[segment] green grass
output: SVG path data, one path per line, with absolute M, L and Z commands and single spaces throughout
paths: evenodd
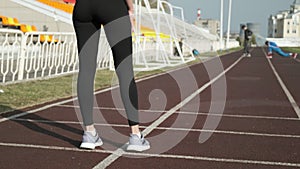
M 71 83 L 72 85 L 72 76 L 67 76 L 56 78 L 45 80 L 40 80 L 21 83 L 0 86 L 0 88 L 5 92 L 0 94 L 0 112 L 2 112 L 14 109 L 18 109 L 35 105 L 35 104 L 42 103 L 61 98 L 71 96 L 72 92 Z
M 73 96 L 73 88 L 76 82 L 76 74 L 74 75 L 68 75 L 61 77 L 52 78 L 44 80 L 40 80 L 4 85 L 0 85 L 0 89 L 1 89 L 5 92 L 0 94 L 0 113 L 6 112 L 12 110 L 21 109 L 32 106 L 53 101 L 59 99 L 65 98 L 69 98 Z M 115 74 L 113 71 L 105 70 L 98 70 L 95 79 L 95 90 L 98 90 L 109 87 L 113 85 L 112 80 Z M 136 75 L 136 79 L 139 79 L 143 77 L 164 72 L 173 69 L 184 66 L 185 65 L 181 65 L 174 67 L 168 67 L 161 69 L 152 71 L 142 72 L 138 72 Z M 241 48 L 236 48 L 226 51 L 222 51 L 222 53 L 217 53 L 220 55 L 239 50 Z M 199 63 L 202 61 L 198 57 L 197 59 L 186 64 L 189 65 Z
M 294 53 L 298 53 L 299 54 L 300 52 L 300 48 L 298 47 L 284 47 L 282 48 L 284 51 L 288 51 Z
M 66 76 L 53 78 L 45 80 L 41 80 L 31 81 L 13 84 L 5 85 L 0 85 L 0 89 L 1 89 L 5 92 L 0 94 L 0 113 L 6 112 L 11 110 L 20 109 L 52 101 L 59 99 L 66 98 L 73 96 L 73 88 L 76 87 L 76 81 L 77 75 L 76 74 L 72 75 L 68 75 Z M 95 79 L 95 90 L 98 90 L 112 86 L 112 80 L 114 75 L 114 71 L 104 70 L 98 70 Z M 147 72 L 142 72 L 137 75 L 137 79 L 148 75 L 163 72 L 160 70 L 155 71 Z

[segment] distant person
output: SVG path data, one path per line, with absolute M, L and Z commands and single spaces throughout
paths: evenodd
M 80 146 L 81 148 L 92 149 L 102 145 L 103 143 L 96 130 L 94 124 L 93 116 L 94 90 L 94 79 L 97 66 L 97 57 L 101 25 L 103 25 L 107 38 L 113 54 L 114 64 L 119 81 L 120 87 L 121 98 L 124 105 L 127 116 L 129 126 L 131 130 L 129 138 L 129 144 L 126 150 L 143 151 L 150 148 L 150 144 L 144 137 L 140 131 L 139 127 L 138 108 L 138 96 L 137 89 L 134 77 L 132 59 L 132 38 L 133 18 L 132 18 L 134 10 L 132 0 L 77 0 L 73 12 L 73 24 L 75 29 L 78 47 L 79 59 L 79 71 L 77 85 L 78 100 L 80 107 L 80 111 L 83 118 L 84 131 L 82 142 Z
M 181 51 L 182 52 L 183 52 L 182 48 L 183 50 L 183 38 L 180 38 L 179 42 L 177 43 L 179 43 L 179 47 Z M 176 45 L 174 47 L 174 55 L 176 56 L 180 56 L 179 52 Z
M 268 48 L 268 51 L 267 58 L 272 58 L 273 52 L 273 51 L 284 57 L 293 57 L 295 60 L 298 54 L 296 53 L 286 53 L 281 50 L 275 42 L 267 41 L 266 40 L 265 44 Z
M 244 31 L 244 45 L 243 43 L 244 49 L 243 56 L 251 57 L 251 55 L 249 51 L 251 41 L 253 32 L 249 29 L 248 29 L 246 25 L 244 25 L 241 27 Z

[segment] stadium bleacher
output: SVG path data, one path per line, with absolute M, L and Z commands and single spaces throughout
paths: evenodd
M 63 11 L 68 13 L 72 13 L 73 11 L 73 7 L 74 9 L 73 4 L 75 3 L 66 3 L 65 1 L 61 0 L 62 1 L 48 0 L 36 0 L 39 2 L 55 8 Z M 71 0 L 67 1 L 69 2 Z
M 15 18 L 4 16 L 0 16 L 0 27 L 7 28 L 18 29 L 22 31 L 23 33 L 30 32 L 38 31 L 36 27 L 34 25 L 30 25 L 24 24 L 19 22 L 17 18 Z M 45 4 L 68 13 L 72 13 L 75 0 L 37 0 L 37 1 Z M 145 37 L 152 38 L 150 39 L 155 39 L 157 35 L 156 34 L 154 30 L 145 26 L 141 26 L 141 34 L 140 36 Z M 52 36 L 45 35 L 41 35 L 39 40 L 42 42 L 52 42 L 52 41 L 56 42 L 59 40 L 53 40 Z M 170 37 L 170 35 L 160 33 L 160 36 L 162 40 L 171 38 Z
M 17 18 L 15 18 L 4 16 L 0 16 L 0 28 L 16 29 L 20 30 L 25 34 L 27 32 L 36 32 L 38 31 L 36 27 L 37 26 L 32 25 L 22 24 L 19 22 Z M 53 42 L 57 43 L 58 41 L 57 39 L 53 39 L 53 36 L 51 35 L 40 35 L 39 37 L 39 41 L 42 42 Z
M 72 13 L 73 9 L 73 5 L 75 4 L 76 0 L 37 0 L 37 1 L 52 7 L 66 12 L 68 13 Z M 156 32 L 152 29 L 145 26 L 142 26 L 141 29 L 141 36 L 146 37 L 152 38 L 156 38 Z M 160 37 L 164 40 L 165 39 L 169 39 L 170 37 L 171 36 L 166 34 L 160 33 Z

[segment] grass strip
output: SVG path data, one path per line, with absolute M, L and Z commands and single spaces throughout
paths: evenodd
M 2 94 L 0 91 L 0 114 L 6 112 L 13 110 L 17 110 L 49 102 L 56 100 L 65 98 L 69 98 L 75 95 L 73 92 L 73 87 L 76 86 L 76 79 L 77 74 L 68 75 L 52 78 L 41 80 L 37 80 L 12 84 L 4 85 L 0 85 L 0 89 L 4 91 Z M 114 76 L 114 71 L 107 70 L 98 70 L 95 77 L 95 90 L 100 90 L 109 87 L 113 84 L 112 80 Z M 136 79 L 160 73 L 181 67 L 186 65 L 190 65 L 200 63 L 201 59 L 197 57 L 195 60 L 185 64 L 174 67 L 166 67 L 162 69 L 150 71 L 138 72 L 136 76 Z M 226 50 L 215 52 L 215 55 L 210 56 L 218 56 L 230 53 L 241 49 L 239 48 L 233 48 L 235 49 Z

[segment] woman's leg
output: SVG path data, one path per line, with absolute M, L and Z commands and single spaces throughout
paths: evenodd
M 93 123 L 93 112 L 94 94 L 93 96 L 94 88 L 94 79 L 96 70 L 97 62 L 97 58 L 98 48 L 100 33 L 100 23 L 94 22 L 92 16 L 90 8 L 90 1 L 84 1 L 78 0 L 74 8 L 73 15 L 73 23 L 76 34 L 78 48 L 79 58 L 79 71 L 78 76 L 77 87 L 78 99 L 85 129 L 82 142 L 80 146 L 82 148 L 93 149 L 98 146 L 101 146 L 103 143 L 96 131 Z
M 105 32 L 113 53 L 114 62 L 117 75 L 119 80 L 121 97 L 127 114 L 128 122 L 130 126 L 135 126 L 139 124 L 138 109 L 138 98 L 137 89 L 134 77 L 132 61 L 132 45 L 131 28 L 131 24 L 128 16 L 124 16 L 109 23 L 104 26 Z
M 111 22 L 105 25 L 104 27 L 108 41 L 111 47 L 113 54 L 115 67 L 117 75 L 119 80 L 121 97 L 124 105 L 128 120 L 129 125 L 132 133 L 129 138 L 129 145 L 127 146 L 127 150 L 134 151 L 142 151 L 146 150 L 150 148 L 150 143 L 146 140 L 144 138 L 139 129 L 138 104 L 138 98 L 137 89 L 134 77 L 133 69 L 132 56 L 132 47 L 131 26 L 130 19 L 128 15 Z
M 97 56 L 98 48 L 100 33 L 100 27 L 91 22 L 81 22 L 74 20 L 74 27 L 76 32 L 77 40 L 79 55 L 79 70 L 77 86 L 78 98 L 79 103 L 84 125 L 87 127 L 87 130 L 93 129 L 93 114 L 93 107 L 94 99 L 93 101 L 94 96 L 93 91 L 94 93 L 94 80 L 97 63 Z

